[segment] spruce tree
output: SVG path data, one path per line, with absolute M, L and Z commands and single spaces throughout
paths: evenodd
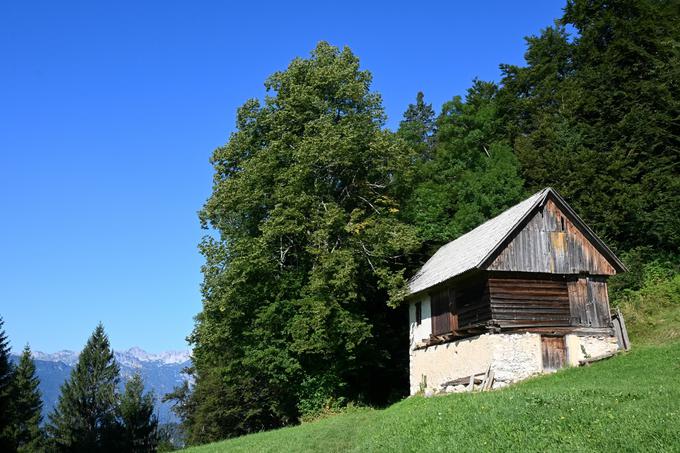
M 0 451 L 12 451 L 14 448 L 14 444 L 11 431 L 11 427 L 13 419 L 11 412 L 12 391 L 13 367 L 10 361 L 10 353 L 9 342 L 3 328 L 4 322 L 0 316 Z
M 42 421 L 42 407 L 41 394 L 39 390 L 39 380 L 36 375 L 36 370 L 28 344 L 24 349 L 14 375 L 12 411 L 13 416 L 12 433 L 18 452 L 31 452 L 38 451 L 42 448 L 43 435 L 40 425 Z
M 527 39 L 526 67 L 502 65 L 504 74 L 501 105 L 506 128 L 529 188 L 535 190 L 549 185 L 558 189 L 595 231 L 618 249 L 648 247 L 654 250 L 677 253 L 680 242 L 680 179 L 677 165 L 680 148 L 678 121 L 680 114 L 680 66 L 680 11 L 677 3 L 652 0 L 627 0 L 613 1 L 569 0 L 559 23 Z
M 119 426 L 116 419 L 116 389 L 119 379 L 119 368 L 116 362 L 103 327 L 100 323 L 87 342 L 69 379 L 62 385 L 60 397 L 47 427 L 52 447 L 58 451 L 90 452 L 95 451 L 118 451 L 116 442 L 119 437 Z
M 125 392 L 121 395 L 118 408 L 118 412 L 122 428 L 122 434 L 123 450 L 131 452 L 148 452 L 155 451 L 158 440 L 158 421 L 154 413 L 154 396 L 152 392 L 144 394 L 144 384 L 140 375 L 136 374 L 126 383 Z
M 420 236 L 425 244 L 422 259 L 426 259 L 441 245 L 463 234 L 521 200 L 524 195 L 523 181 L 519 173 L 519 164 L 503 134 L 501 121 L 498 114 L 498 87 L 493 83 L 476 80 L 468 91 L 465 100 L 458 96 L 443 105 L 441 113 L 438 117 L 432 158 L 420 160 L 416 166 L 417 177 L 402 215 L 409 223 L 418 227 Z
M 415 148 L 419 157 L 424 160 L 431 158 L 432 147 L 436 133 L 436 124 L 435 113 L 432 104 L 425 103 L 423 92 L 418 92 L 416 98 L 416 104 L 410 104 L 404 114 L 397 133 L 402 138 Z

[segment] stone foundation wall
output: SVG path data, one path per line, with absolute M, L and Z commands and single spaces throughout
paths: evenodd
M 543 372 L 541 335 L 533 333 L 522 334 L 488 334 L 410 351 L 410 393 L 414 394 L 422 390 L 426 395 L 447 391 L 460 391 L 464 388 L 448 385 L 452 381 L 474 375 L 483 375 L 490 367 L 494 372 L 494 381 L 493 388 L 499 388 L 525 379 Z M 601 336 L 584 336 L 568 335 L 564 338 L 567 349 L 567 365 L 578 366 L 580 360 L 606 355 L 618 349 L 615 337 Z
M 588 336 L 566 335 L 565 339 L 568 351 L 568 362 L 570 366 L 578 366 L 581 360 L 597 358 L 609 355 L 615 352 L 619 349 L 616 337 L 610 336 Z

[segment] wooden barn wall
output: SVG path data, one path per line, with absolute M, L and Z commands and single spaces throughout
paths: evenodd
M 458 318 L 458 324 L 459 328 L 463 328 L 490 320 L 491 314 L 489 291 L 486 279 L 471 282 L 455 289 L 455 296 L 454 311 Z
M 490 306 L 494 323 L 506 328 L 519 327 L 543 327 L 570 326 L 571 317 L 568 286 L 566 280 L 561 278 L 538 278 L 533 276 L 523 278 L 491 276 L 488 281 L 490 300 Z
M 579 276 L 579 278 L 568 282 L 569 297 L 570 301 L 571 321 L 572 326 L 595 327 L 605 327 L 609 326 L 611 320 L 607 288 L 607 283 L 603 277 L 589 276 Z
M 460 329 L 464 329 L 491 320 L 491 310 L 489 302 L 489 290 L 485 276 L 478 277 L 453 284 L 446 287 L 442 287 L 431 293 L 432 313 L 432 335 L 440 335 Z
M 490 270 L 566 274 L 589 273 L 599 275 L 613 275 L 617 272 L 612 266 L 572 222 L 564 215 L 553 201 L 549 199 L 546 204 L 506 246 L 487 268 Z

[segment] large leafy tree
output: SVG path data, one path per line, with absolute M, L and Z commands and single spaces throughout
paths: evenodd
M 285 71 L 274 73 L 265 84 L 269 94 L 263 101 L 249 100 L 238 110 L 237 129 L 226 145 L 217 149 L 211 159 L 215 169 L 213 192 L 200 214 L 204 225 L 216 229 L 219 238 L 207 238 L 200 247 L 205 257 L 203 292 L 205 303 L 192 336 L 196 374 L 190 441 L 202 441 L 271 427 L 296 420 L 299 415 L 353 400 L 386 401 L 395 382 L 405 380 L 404 327 L 403 312 L 387 308 L 388 299 L 399 300 L 404 286 L 404 255 L 419 245 L 414 229 L 399 220 L 400 202 L 393 194 L 399 177 L 412 160 L 412 150 L 385 129 L 380 96 L 370 91 L 371 75 L 360 68 L 358 58 L 347 48 L 341 50 L 321 42 L 307 59 L 296 58 Z
M 61 387 L 61 394 L 54 412 L 50 414 L 47 429 L 51 446 L 54 450 L 74 452 L 109 451 L 119 451 L 120 427 L 116 417 L 116 405 L 117 401 L 116 388 L 119 381 L 119 370 L 103 326 L 99 324 L 88 340 L 70 377 Z
M 514 145 L 528 183 L 533 188 L 551 185 L 560 190 L 595 229 L 622 249 L 641 246 L 677 251 L 680 240 L 680 180 L 677 163 L 680 157 L 680 29 L 680 13 L 677 2 L 648 0 L 592 1 L 575 0 L 567 2 L 564 16 L 556 25 L 529 39 L 525 67 L 504 66 L 502 106 L 509 136 Z M 575 30 L 572 40 L 566 32 L 568 26 Z
M 0 316 L 0 451 L 11 451 L 14 447 L 14 441 L 11 428 L 13 420 L 11 412 L 12 392 L 13 368 L 10 358 L 10 348 L 8 339 L 3 328 L 4 322 Z
M 118 405 L 119 420 L 122 425 L 121 436 L 121 449 L 130 452 L 154 452 L 158 443 L 158 420 L 154 413 L 154 397 L 153 392 L 144 393 L 144 382 L 139 374 L 135 374 L 131 379 L 126 382 L 125 390 L 121 396 Z
M 42 402 L 39 387 L 40 382 L 36 375 L 36 369 L 28 344 L 23 351 L 14 374 L 13 385 L 13 400 L 11 406 L 11 411 L 13 419 L 11 431 L 17 450 L 21 452 L 33 452 L 40 451 L 44 446 L 44 436 L 41 428 L 42 418 Z

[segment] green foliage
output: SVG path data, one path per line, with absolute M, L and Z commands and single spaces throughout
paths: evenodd
M 642 336 L 643 326 L 657 326 L 665 338 L 675 338 L 677 315 L 677 257 L 680 240 L 680 178 L 676 169 L 680 150 L 680 30 L 677 3 L 649 0 L 593 1 L 568 0 L 562 19 L 527 40 L 526 66 L 502 65 L 502 84 L 474 81 L 465 98 L 457 97 L 446 103 L 438 117 L 421 92 L 407 109 L 396 135 L 385 130 L 380 96 L 370 90 L 371 77 L 351 52 L 320 43 L 308 59 L 295 59 L 286 70 L 270 76 L 265 85 L 269 94 L 262 101 L 250 100 L 238 110 L 237 131 L 213 154 L 214 188 L 200 215 L 203 226 L 219 233 L 202 241 L 204 306 L 193 333 L 196 387 L 192 393 L 187 385 L 175 393 L 190 444 L 273 428 L 338 409 L 347 403 L 384 403 L 397 395 L 406 378 L 406 323 L 404 309 L 389 310 L 404 298 L 406 280 L 436 248 L 470 230 L 539 189 L 553 185 L 595 231 L 618 251 L 624 251 L 632 272 L 612 280 L 612 301 L 623 309 L 634 333 Z
M 173 402 L 172 410 L 180 420 L 179 428 L 183 434 L 182 440 L 186 441 L 187 435 L 191 434 L 194 423 L 194 415 L 196 412 L 196 406 L 198 398 L 196 394 L 193 395 L 188 381 L 184 380 L 180 386 L 175 386 L 172 391 L 162 396 L 162 402 Z M 173 434 L 166 431 L 168 430 L 162 430 L 160 437 L 159 451 L 162 446 L 168 447 L 172 444 L 165 434 Z M 189 367 L 184 370 L 187 375 L 194 375 L 194 368 Z
M 250 435 L 220 443 L 189 449 L 190 453 L 233 452 L 324 451 L 328 452 L 439 451 L 556 451 L 674 451 L 680 443 L 680 388 L 679 371 L 680 342 L 660 347 L 644 347 L 586 368 L 569 369 L 530 380 L 499 391 L 426 398 L 418 397 L 409 398 L 384 410 L 360 409 L 296 427 Z
M 118 408 L 118 414 L 122 429 L 121 433 L 122 449 L 131 452 L 154 452 L 158 443 L 158 421 L 154 413 L 154 392 L 144 393 L 144 382 L 139 374 L 135 374 L 126 384 L 124 393 L 120 397 Z
M 421 160 L 426 161 L 432 158 L 432 150 L 436 134 L 437 128 L 435 116 L 435 112 L 431 104 L 424 103 L 424 94 L 418 91 L 415 104 L 410 104 L 404 114 L 397 133 L 399 137 L 403 139 L 410 145 L 416 149 L 416 156 Z
M 550 185 L 556 187 L 594 229 L 620 249 L 648 246 L 677 252 L 680 241 L 680 181 L 677 164 L 680 148 L 678 122 L 680 115 L 680 32 L 677 3 L 648 0 L 625 0 L 614 2 L 575 0 L 568 2 L 561 22 L 528 39 L 527 67 L 505 66 L 501 102 L 504 121 L 529 187 L 535 189 Z M 566 30 L 567 25 L 576 30 L 571 42 Z
M 156 451 L 161 452 L 175 451 L 181 448 L 184 444 L 184 438 L 180 424 L 174 423 L 166 423 L 158 425 L 158 443 Z
M 44 448 L 44 436 L 41 428 L 42 418 L 41 412 L 42 408 L 41 394 L 39 388 L 39 380 L 36 375 L 36 370 L 28 344 L 23 351 L 13 377 L 13 400 L 11 406 L 11 413 L 13 418 L 12 429 L 12 436 L 16 447 L 19 452 L 32 452 L 39 451 Z
M 116 363 L 103 327 L 100 323 L 87 342 L 69 379 L 62 385 L 60 397 L 54 411 L 49 417 L 49 423 L 47 427 L 51 448 L 57 451 L 85 452 L 94 451 L 119 451 L 120 427 L 116 419 L 116 389 L 119 379 L 119 369 Z
M 623 255 L 632 272 L 628 274 L 623 274 L 613 279 L 613 288 L 610 302 L 613 307 L 619 307 L 622 311 L 630 334 L 636 342 L 660 344 L 673 340 L 680 339 L 680 264 L 677 257 L 671 257 L 667 259 L 657 259 L 647 262 L 639 262 L 640 256 L 644 256 L 645 252 L 638 249 Z
M 13 367 L 10 361 L 10 351 L 9 342 L 4 330 L 4 321 L 0 316 L 0 451 L 11 451 L 14 447 L 14 442 L 12 432 L 12 417 L 11 413 L 12 391 Z
M 219 231 L 220 239 L 206 238 L 200 248 L 206 259 L 203 284 L 204 304 L 193 333 L 196 385 L 188 441 L 197 442 L 274 427 L 297 420 L 300 409 L 309 410 L 326 399 L 385 401 L 394 381 L 405 380 L 403 311 L 397 314 L 385 304 L 390 296 L 396 301 L 403 293 L 406 254 L 420 245 L 413 228 L 399 220 L 400 203 L 395 194 L 400 177 L 413 159 L 413 151 L 391 133 L 383 130 L 384 116 L 379 95 L 370 91 L 371 75 L 359 68 L 359 62 L 349 49 L 341 50 L 321 42 L 307 59 L 296 58 L 285 71 L 274 73 L 265 84 L 269 94 L 263 102 L 248 100 L 238 111 L 237 132 L 211 157 L 215 170 L 213 193 L 200 213 L 203 224 Z M 304 394 L 302 382 L 324 382 L 323 398 Z M 386 385 L 372 384 L 371 378 L 384 381 Z
M 407 221 L 417 226 L 422 239 L 432 246 L 425 250 L 426 258 L 437 247 L 463 234 L 521 200 L 525 194 L 516 159 L 509 144 L 503 136 L 501 125 L 497 112 L 497 86 L 491 83 L 475 81 L 465 100 L 457 97 L 445 104 L 437 121 L 433 159 L 421 159 L 418 164 L 415 188 L 409 198 L 404 215 Z

